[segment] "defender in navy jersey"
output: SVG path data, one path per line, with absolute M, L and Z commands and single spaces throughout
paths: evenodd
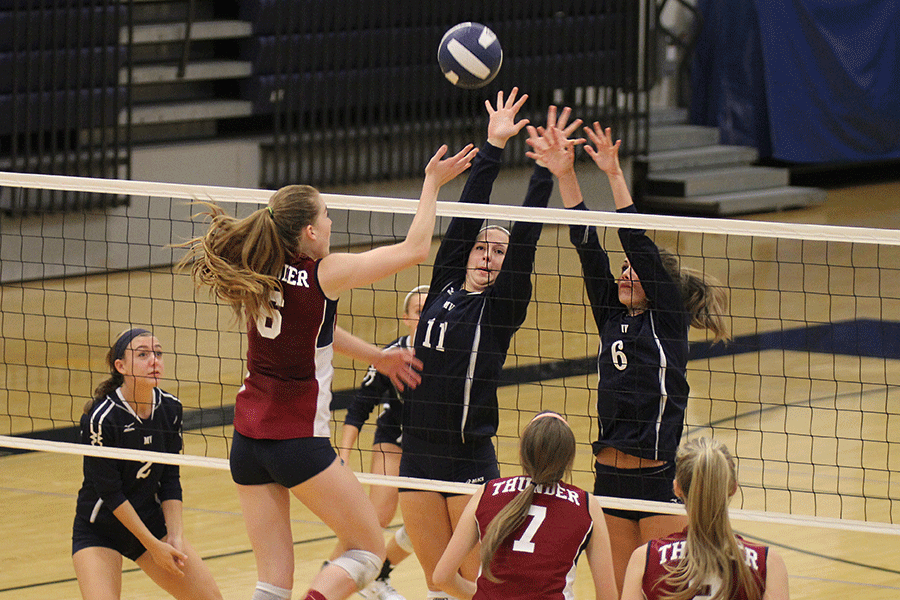
M 83 460 L 84 481 L 78 495 L 73 533 L 73 561 L 83 598 L 119 597 L 121 590 L 122 556 L 132 559 L 158 584 L 177 598 L 221 599 L 218 587 L 197 553 L 183 537 L 181 513 L 182 491 L 178 466 L 120 459 L 85 456 Z M 81 439 L 84 444 L 100 447 L 133 449 L 178 454 L 182 448 L 182 404 L 176 397 L 156 387 L 163 374 L 162 349 L 157 339 L 146 329 L 132 329 L 121 333 L 106 356 L 111 376 L 98 386 L 81 419 Z
M 497 385 L 512 336 L 524 321 L 532 293 L 531 278 L 536 248 L 543 224 L 539 223 L 515 222 L 510 233 L 498 226 L 484 227 L 483 219 L 453 218 L 444 235 L 434 263 L 429 291 L 416 333 L 415 352 L 423 364 L 422 383 L 405 397 L 403 416 L 403 451 L 400 470 L 402 476 L 466 483 L 483 483 L 500 475 L 492 439 L 498 427 Z M 437 591 L 431 580 L 431 573 L 452 534 L 452 530 L 467 500 L 465 496 L 418 490 L 400 490 L 400 502 L 405 524 L 431 591 Z M 507 142 L 525 126 L 528 120 L 515 121 L 527 95 L 517 99 L 518 89 L 514 88 L 504 102 L 503 91 L 497 94 L 496 109 L 486 100 L 489 119 L 487 143 L 478 154 L 459 201 L 487 204 L 500 167 L 501 153 Z M 552 189 L 552 175 L 545 167 L 535 166 L 523 205 L 546 208 Z M 464 565 L 463 572 L 474 578 L 477 564 L 471 560 Z M 567 108 L 560 120 L 563 128 L 570 112 Z M 581 123 L 577 121 L 568 127 L 572 131 Z
M 370 473 L 398 477 L 400 464 L 402 437 L 402 403 L 401 394 L 386 375 L 380 373 L 371 364 L 362 384 L 348 407 L 343 427 L 340 448 L 340 457 L 347 463 L 363 426 L 374 409 L 380 406 L 380 413 L 377 418 L 371 454 Z M 379 575 L 370 585 L 359 593 L 368 600 L 396 600 L 403 597 L 390 585 L 390 574 L 394 567 L 408 557 L 413 550 L 404 526 L 400 526 L 388 540 L 386 550 L 387 555 Z M 411 348 L 422 307 L 426 299 L 428 286 L 422 285 L 411 290 L 404 299 L 401 311 L 400 320 L 410 333 L 396 340 L 386 348 Z M 393 521 L 398 505 L 398 488 L 372 484 L 369 494 L 377 513 L 380 525 L 385 528 Z
M 727 296 L 717 281 L 699 272 L 680 267 L 675 256 L 659 250 L 644 230 L 621 228 L 618 235 L 626 256 L 618 276 L 611 273 L 610 262 L 593 227 L 572 225 L 569 233 L 580 259 L 591 308 L 600 336 L 597 407 L 599 439 L 592 443 L 596 461 L 595 495 L 667 502 L 677 501 L 672 491 L 675 452 L 681 438 L 689 388 L 686 377 L 688 354 L 688 331 L 691 326 L 710 329 L 716 341 L 729 337 L 724 316 L 727 310 Z M 606 509 L 607 521 L 613 540 L 617 579 L 621 586 L 628 557 L 634 548 L 652 538 L 679 530 L 685 525 L 683 517 L 632 510 Z M 558 179 L 565 207 L 586 210 L 574 170 L 574 145 L 585 140 L 570 140 L 556 128 L 541 135 L 529 128 L 531 155 L 545 162 Z M 636 212 L 617 156 L 621 140 L 613 144 L 609 127 L 605 131 L 596 123 L 585 129 L 593 145 L 585 149 L 609 180 L 618 212 Z
M 786 600 L 789 596 L 787 574 L 783 559 L 768 547 L 747 541 L 733 532 L 728 513 L 728 504 L 738 487 L 735 462 L 726 446 L 714 440 L 702 438 L 686 442 L 678 449 L 674 491 L 685 503 L 689 525 L 684 530 L 650 542 L 634 551 L 628 565 L 621 600 L 686 600 L 695 598 L 705 600 Z
M 611 561 L 610 541 L 599 504 L 590 494 L 561 480 L 570 472 L 576 449 L 574 435 L 565 420 L 557 413 L 544 412 L 537 415 L 523 432 L 520 445 L 520 460 L 527 475 L 492 480 L 479 489 L 467 505 L 450 543 L 435 570 L 435 582 L 446 592 L 455 598 L 484 600 L 570 600 L 573 596 L 572 585 L 579 556 L 585 551 L 594 582 L 597 600 L 614 600 L 618 598 Z M 464 579 L 458 572 L 459 565 L 481 539 L 481 573 L 476 582 Z
M 418 384 L 417 363 L 411 352 L 398 349 L 383 351 L 335 326 L 336 303 L 341 292 L 368 284 L 425 260 L 429 254 L 434 227 L 437 194 L 441 186 L 468 168 L 477 150 L 470 145 L 455 155 L 444 159 L 448 147 L 442 146 L 428 164 L 418 208 L 404 241 L 355 254 L 330 252 L 331 224 L 323 198 L 312 186 L 289 185 L 274 193 L 267 206 L 240 220 L 226 216 L 220 208 L 209 203 L 211 223 L 207 234 L 189 242 L 190 250 L 179 265 L 190 266 L 196 283 L 210 286 L 215 296 L 227 301 L 248 330 L 247 374 L 235 402 L 235 432 L 229 460 L 259 573 L 253 600 L 290 599 L 293 582 L 294 558 L 290 514 L 290 495 L 295 496 L 336 532 L 341 553 L 318 572 L 306 594 L 306 600 L 340 600 L 367 586 L 380 574 L 385 556 L 385 544 L 374 507 L 351 470 L 345 467 L 332 448 L 329 429 L 333 351 L 367 362 L 388 375 L 398 389 Z

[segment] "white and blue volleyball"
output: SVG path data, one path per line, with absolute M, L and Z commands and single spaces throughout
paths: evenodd
M 445 33 L 438 48 L 438 61 L 442 71 L 447 79 L 456 86 L 467 89 L 473 89 L 485 86 L 495 78 L 501 67 L 503 58 L 502 49 L 495 33 L 485 25 L 473 22 L 465 22 L 454 26 Z

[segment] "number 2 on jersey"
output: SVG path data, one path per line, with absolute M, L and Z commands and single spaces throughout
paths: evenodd
M 532 540 L 546 517 L 547 508 L 543 506 L 532 505 L 528 510 L 528 514 L 532 519 L 520 538 L 514 541 L 512 548 L 515 551 L 527 553 L 534 553 L 535 544 Z

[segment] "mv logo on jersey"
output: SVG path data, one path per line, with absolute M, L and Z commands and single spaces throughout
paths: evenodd
M 629 326 L 628 324 L 621 324 L 621 331 L 623 334 L 627 333 Z
M 146 435 L 148 436 L 144 436 L 144 445 L 148 445 L 152 444 L 152 435 Z

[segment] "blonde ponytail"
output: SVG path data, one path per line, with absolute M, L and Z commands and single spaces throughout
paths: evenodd
M 745 562 L 743 548 L 735 536 L 728 514 L 728 502 L 737 488 L 736 469 L 733 458 L 725 445 L 706 437 L 686 442 L 680 447 L 676 456 L 676 480 L 683 493 L 689 521 L 684 557 L 672 568 L 664 579 L 675 592 L 664 596 L 669 600 L 688 600 L 694 598 L 709 581 L 719 579 L 722 585 L 709 600 L 728 600 L 737 588 L 745 590 L 749 600 L 760 600 L 762 594 L 761 585 Z
M 664 267 L 673 279 L 679 283 L 685 308 L 691 316 L 691 327 L 709 330 L 713 335 L 713 342 L 728 341 L 731 337 L 726 318 L 729 301 L 726 289 L 716 278 L 701 271 L 681 266 L 678 257 L 670 252 L 660 249 L 660 256 Z

